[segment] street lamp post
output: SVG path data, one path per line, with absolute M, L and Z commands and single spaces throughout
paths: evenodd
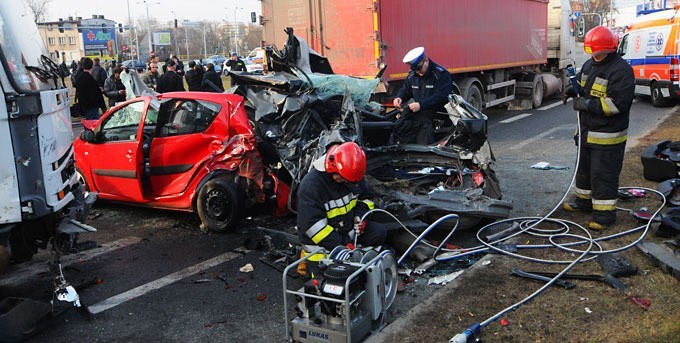
M 203 36 L 204 54 L 204 58 L 207 58 L 208 54 L 207 53 L 206 34 L 205 23 L 203 25 Z
M 238 53 L 238 44 L 236 40 L 237 38 L 238 24 L 237 22 L 236 11 L 244 9 L 237 6 L 236 5 L 233 9 L 234 19 L 234 26 L 232 30 L 232 40 L 234 47 L 233 53 L 234 52 Z M 224 8 L 227 9 L 229 8 Z
M 189 51 L 188 38 L 188 34 L 187 27 L 188 21 L 184 19 L 183 24 L 185 32 L 185 40 L 186 52 L 187 56 L 186 58 L 188 61 L 189 57 Z
M 150 28 L 149 7 L 148 9 L 149 3 L 149 2 L 145 0 L 142 2 L 144 3 L 146 8 L 147 26 L 148 45 L 149 51 L 149 55 L 153 49 L 152 44 L 152 34 Z M 160 2 L 155 2 L 157 3 L 152 3 L 152 5 L 156 4 L 160 4 Z

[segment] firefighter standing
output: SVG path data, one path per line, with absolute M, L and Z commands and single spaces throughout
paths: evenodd
M 313 168 L 303 179 L 299 186 L 297 208 L 297 231 L 303 245 L 319 245 L 330 251 L 337 246 L 345 245 L 353 249 L 353 243 L 357 233 L 357 243 L 367 246 L 381 245 L 385 243 L 387 232 L 385 226 L 377 222 L 368 221 L 357 223 L 357 219 L 373 207 L 373 202 L 358 199 L 367 189 L 367 185 L 363 179 L 366 168 L 366 156 L 362 149 L 355 142 L 347 142 L 330 147 L 325 155 L 313 162 Z M 359 229 L 359 233 L 355 232 L 355 223 Z
M 575 97 L 573 107 L 579 114 L 581 135 L 578 144 L 580 151 L 580 161 L 576 174 L 575 201 L 562 204 L 564 209 L 570 211 L 592 211 L 592 219 L 587 226 L 594 230 L 603 230 L 616 221 L 616 202 L 618 194 L 619 176 L 622 166 L 629 123 L 629 112 L 634 97 L 635 79 L 632 68 L 616 52 L 618 40 L 614 33 L 603 25 L 590 30 L 585 36 L 584 47 L 586 53 L 592 54 L 592 58 L 585 62 L 581 70 L 576 76 L 580 86 L 578 92 L 571 87 L 562 95 L 565 102 L 570 97 Z
M 429 144 L 434 142 L 434 130 L 433 121 L 437 111 L 446 112 L 444 106 L 448 101 L 448 97 L 452 92 L 452 80 L 448 71 L 427 57 L 423 46 L 411 50 L 403 57 L 403 62 L 409 64 L 411 70 L 393 101 L 394 107 L 401 108 L 403 102 L 413 98 L 414 101 L 408 105 L 412 115 L 402 119 L 396 123 L 395 131 L 392 138 L 393 143 L 406 143 Z

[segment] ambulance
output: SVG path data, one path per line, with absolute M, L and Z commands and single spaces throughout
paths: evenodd
M 619 52 L 622 56 L 633 68 L 636 80 L 635 94 L 649 96 L 654 107 L 665 106 L 673 100 L 680 98 L 680 65 L 679 46 L 680 6 L 673 9 L 664 10 L 640 16 L 629 26 L 619 45 Z

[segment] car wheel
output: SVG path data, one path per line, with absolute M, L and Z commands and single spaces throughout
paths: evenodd
M 77 180 L 83 189 L 85 193 L 86 197 L 89 192 L 90 192 L 90 188 L 85 177 L 84 176 L 83 172 L 78 168 L 76 168 L 76 176 Z
M 244 196 L 235 183 L 224 177 L 217 177 L 206 182 L 201 188 L 198 193 L 197 206 L 197 211 L 202 223 L 202 228 L 212 231 L 219 232 L 223 232 L 231 230 L 239 223 L 244 210 Z
M 664 97 L 661 89 L 656 82 L 653 82 L 650 86 L 651 102 L 654 107 L 661 107 L 666 105 L 667 103 L 666 99 Z

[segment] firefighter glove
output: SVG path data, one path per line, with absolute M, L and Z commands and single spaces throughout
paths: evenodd
M 587 111 L 589 110 L 589 106 L 591 102 L 591 99 L 586 99 L 582 97 L 578 97 L 574 99 L 573 105 L 573 109 L 577 111 Z
M 578 95 L 576 91 L 573 88 L 571 84 L 567 86 L 563 94 L 562 95 L 563 104 L 566 104 L 567 100 L 572 97 L 576 97 Z
M 361 218 L 357 216 L 355 216 L 354 219 L 354 228 L 357 236 L 363 234 L 366 226 L 366 222 L 365 221 L 361 221 Z
M 347 243 L 345 246 L 350 250 L 355 250 L 355 247 L 353 243 Z
M 359 222 L 361 223 L 357 223 L 355 227 L 358 235 L 360 235 L 364 233 L 366 225 L 366 222 L 364 221 Z

